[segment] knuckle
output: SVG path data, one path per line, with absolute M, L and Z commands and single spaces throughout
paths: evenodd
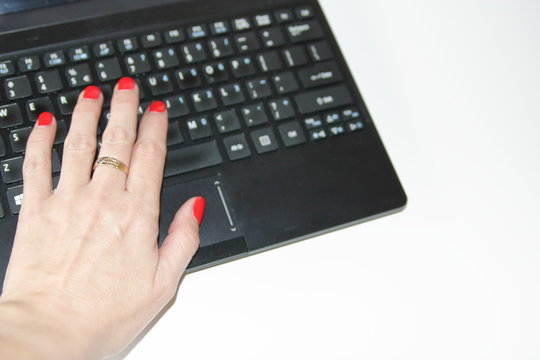
M 23 165 L 23 174 L 26 175 L 46 172 L 49 167 L 50 160 L 44 155 L 26 155 Z
M 157 142 L 157 141 L 150 139 L 142 139 L 137 142 L 136 148 L 136 152 L 141 155 L 145 157 L 164 157 L 166 152 L 164 145 Z
M 181 227 L 176 231 L 180 232 L 180 236 L 181 240 L 179 241 L 179 245 L 183 254 L 193 256 L 197 250 L 199 246 L 199 237 L 197 233 L 186 227 Z
M 33 131 L 27 141 L 27 148 L 30 147 L 41 144 L 50 142 L 51 137 L 50 134 L 45 134 L 34 132 Z
M 64 145 L 64 151 L 81 152 L 94 151 L 96 147 L 96 139 L 88 136 L 80 135 L 71 135 L 66 138 Z
M 131 132 L 129 132 L 126 128 L 119 126 L 114 126 L 112 127 L 108 127 L 105 131 L 103 135 L 103 144 L 114 145 L 123 145 L 132 142 L 134 137 Z

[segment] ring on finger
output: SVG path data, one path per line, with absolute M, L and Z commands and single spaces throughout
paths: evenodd
M 119 160 L 115 158 L 111 157 L 99 157 L 95 162 L 93 168 L 93 170 L 100 166 L 107 166 L 112 167 L 121 171 L 128 175 L 129 171 L 129 170 L 128 166 Z

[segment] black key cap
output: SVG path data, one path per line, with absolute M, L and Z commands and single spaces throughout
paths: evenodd
M 198 87 L 202 84 L 202 81 L 197 69 L 198 68 L 187 68 L 176 71 L 176 79 L 179 86 L 182 90 Z
M 346 121 L 360 118 L 360 115 L 357 109 L 353 107 L 349 108 L 347 108 L 343 110 L 342 109 L 341 115 L 342 113 L 342 118 Z
M 0 77 L 12 75 L 15 73 L 15 68 L 12 61 L 8 60 L 4 61 L 1 61 L 0 64 Z
M 319 128 L 317 129 L 309 130 L 309 136 L 312 141 L 316 141 L 326 139 L 328 136 L 326 130 L 321 128 Z
M 15 104 L 9 104 L 0 106 L 0 129 L 19 125 L 23 123 L 22 114 L 19 105 L 14 103 Z
M 180 128 L 178 121 L 174 121 L 169 123 L 167 135 L 167 146 L 170 146 L 180 144 L 184 141 Z
M 51 70 L 53 71 L 48 71 L 36 73 L 35 80 L 38 90 L 41 94 L 45 94 L 60 90 L 63 86 L 58 70 Z
M 223 143 L 227 152 L 229 159 L 233 161 L 236 160 L 248 157 L 252 154 L 244 134 L 238 134 L 236 135 L 230 136 L 223 139 Z
M 97 73 L 100 80 L 104 82 L 107 81 L 119 79 L 122 75 L 122 71 L 119 63 L 117 58 L 109 58 L 111 59 L 106 59 L 96 62 L 95 67 Z
M 270 110 L 274 120 L 278 121 L 290 118 L 294 116 L 295 112 L 291 102 L 289 98 L 283 98 L 281 99 L 273 100 L 268 103 Z
M 232 55 L 234 51 L 230 40 L 228 37 L 222 37 L 211 40 L 209 43 L 212 54 L 214 58 L 218 58 L 225 57 Z
M 37 70 L 40 68 L 40 61 L 38 56 L 34 55 L 35 56 L 29 56 L 21 58 L 18 61 L 18 66 L 20 71 L 23 72 L 27 72 Z M 1 69 L 0 71 L 0 77 L 1 75 Z
M 262 103 L 259 103 L 247 106 L 241 108 L 241 113 L 246 124 L 246 125 L 251 127 L 254 126 L 266 123 L 268 122 L 268 118 Z
M 112 97 L 112 90 L 111 85 L 101 85 L 99 87 L 103 95 L 104 100 L 104 104 L 105 106 L 109 106 L 110 105 L 110 101 Z
M 193 118 L 186 121 L 187 126 L 189 135 L 192 140 L 197 140 L 208 137 L 212 136 L 212 133 L 209 120 L 207 116 L 202 116 Z
M 295 13 L 297 17 L 297 18 L 301 19 L 310 18 L 314 16 L 314 14 L 313 9 L 309 6 L 304 6 L 296 9 L 295 8 Z
M 339 81 L 343 78 L 341 73 L 337 65 L 333 60 L 329 62 L 321 63 L 305 69 L 300 70 L 298 73 L 300 79 L 302 83 L 305 88 L 309 88 L 322 85 L 326 85 L 334 83 Z
M 233 83 L 235 84 L 226 85 L 219 88 L 219 92 L 221 97 L 222 102 L 227 106 L 239 104 L 244 102 L 245 98 L 240 86 L 238 83 Z
M 208 84 L 211 84 L 228 80 L 229 78 L 224 62 L 217 63 L 205 65 L 203 70 Z
M 128 52 L 135 51 L 138 49 L 138 45 L 137 38 L 133 36 L 121 39 L 117 41 L 117 45 L 120 51 L 120 52 L 124 53 Z
M 67 137 L 67 133 L 68 131 L 65 120 L 62 119 L 57 121 L 57 130 L 55 135 L 54 144 L 61 144 L 65 142 L 65 138 Z
M 327 42 L 325 41 L 321 41 L 323 42 L 319 42 L 312 44 L 308 45 L 308 51 L 310 54 L 313 60 L 317 62 L 322 61 L 324 61 L 333 58 L 333 55 L 331 50 Z
M 176 28 L 178 29 L 173 29 L 166 31 L 165 30 L 164 36 L 166 43 L 171 44 L 172 44 L 184 41 L 185 37 L 183 30 L 180 28 Z
M 111 41 L 105 41 L 107 42 L 98 43 L 93 46 L 93 51 L 96 57 L 104 57 L 113 55 L 115 51 L 114 52 L 114 47 Z
M 181 47 L 183 56 L 187 64 L 198 63 L 206 60 L 207 56 L 206 52 L 202 43 L 198 42 L 197 43 L 193 43 L 185 45 Z
M 283 124 L 278 127 L 279 132 L 284 143 L 286 147 L 294 146 L 305 143 L 306 139 L 299 122 L 294 121 Z
M 231 62 L 231 66 L 233 74 L 237 77 L 243 77 L 255 74 L 256 70 L 255 66 L 251 58 L 249 57 L 244 57 L 240 58 L 234 59 Z
M 284 94 L 292 92 L 298 90 L 298 84 L 292 72 L 284 72 L 286 73 L 281 73 L 273 76 L 274 85 L 277 90 L 278 94 Z
M 70 91 L 72 92 L 62 94 L 58 96 L 58 104 L 62 115 L 67 115 L 72 114 L 74 108 L 78 99 L 79 91 Z
M 233 27 L 235 31 L 243 31 L 248 30 L 251 28 L 251 24 L 249 18 L 245 17 L 240 17 L 242 18 L 237 18 L 232 21 Z
M 268 82 L 267 78 L 260 78 L 247 81 L 246 85 L 251 98 L 253 100 L 265 97 L 272 95 L 272 91 Z
M 342 122 L 343 119 L 342 118 L 340 112 L 330 112 L 332 113 L 328 113 L 323 116 L 323 119 L 326 125 L 331 125 Z
M 4 212 L 3 207 L 1 202 L 0 204 L 0 219 L 4 217 Z
M 149 75 L 147 78 L 147 82 L 149 89 L 150 87 L 151 92 L 154 97 L 172 92 L 173 90 L 172 82 L 168 74 L 169 73 L 159 73 L 161 74 Z
M 42 97 L 36 99 L 30 100 L 26 102 L 26 110 L 30 121 L 35 122 L 40 114 L 43 112 L 49 112 L 54 114 L 54 109 L 50 98 L 46 97 Z
M 17 153 L 21 153 L 25 151 L 26 144 L 29 136 L 32 130 L 32 127 L 27 127 L 18 129 L 11 131 L 9 137 L 12 150 Z
M 206 89 L 204 90 L 197 91 L 191 94 L 193 103 L 197 112 L 202 112 L 214 109 L 218 106 L 214 95 L 212 89 Z
M 260 67 L 263 72 L 269 72 L 281 69 L 283 65 L 277 51 L 270 51 L 257 55 L 257 59 L 259 63 Z
M 23 199 L 23 187 L 24 186 L 20 185 L 15 187 L 9 188 L 7 190 L 7 195 L 9 207 L 12 214 L 15 215 L 19 214 Z
M 136 54 L 125 56 L 125 62 L 128 69 L 128 72 L 132 75 L 148 72 L 151 70 L 150 64 L 147 55 L 144 53 L 140 53 Z
M 255 35 L 253 32 L 248 32 L 250 33 L 245 33 L 240 35 L 236 35 L 235 37 L 235 41 L 237 46 L 241 53 L 242 52 L 246 52 L 256 50 L 260 48 L 260 44 Z
M 345 127 L 343 124 L 339 123 L 328 127 L 329 133 L 333 136 L 338 136 L 343 134 L 346 132 Z
M 308 59 L 302 46 L 294 46 L 283 51 L 283 56 L 285 60 L 287 65 L 290 67 L 294 67 L 303 65 L 308 63 Z
M 315 115 L 304 119 L 304 123 L 307 129 L 309 130 L 317 128 L 322 126 L 323 124 L 323 122 L 320 116 L 319 115 Z
M 16 77 L 7 79 L 4 84 L 6 94 L 8 99 L 13 100 L 27 97 L 31 95 L 32 93 L 29 80 L 26 75 Z
M 346 122 L 346 125 L 345 125 L 348 132 L 353 132 L 362 130 L 364 128 L 364 124 L 361 120 L 357 119 L 358 120 L 351 120 Z
M 313 91 L 303 93 L 295 96 L 295 101 L 301 113 L 305 114 L 337 107 L 350 104 L 353 101 L 350 93 L 346 86 L 342 85 L 337 86 L 335 86 Z
M 290 40 L 295 43 L 300 42 L 308 41 L 320 38 L 324 35 L 321 28 L 317 21 L 312 20 L 304 22 L 293 24 L 287 26 L 287 30 Z
M 272 18 L 270 14 L 259 14 L 254 17 L 254 21 L 257 26 L 259 27 L 263 27 L 272 25 Z
M 59 50 L 60 51 L 49 52 L 44 55 L 44 63 L 46 67 L 54 67 L 64 65 L 66 62 L 65 57 L 63 52 Z
M 68 51 L 68 55 L 69 59 L 73 62 L 77 62 L 86 61 L 90 59 L 90 54 L 89 50 L 87 46 L 82 46 L 80 47 L 72 48 Z
M 269 28 L 260 32 L 261 36 L 264 46 L 268 48 L 280 46 L 285 44 L 286 42 L 285 38 L 281 29 L 282 28 L 276 27 L 272 27 L 274 28 Z
M 278 145 L 272 128 L 269 127 L 256 130 L 251 133 L 251 137 L 256 149 L 259 154 L 270 152 L 278 149 Z
M 153 56 L 157 67 L 161 70 L 175 67 L 179 65 L 179 61 L 174 48 L 171 47 L 167 48 L 161 49 L 153 51 Z
M 7 151 L 6 146 L 2 137 L 0 137 L 0 157 L 2 157 L 6 155 Z
M 83 64 L 77 65 L 70 67 L 66 68 L 65 72 L 66 74 L 67 80 L 71 87 L 76 87 L 85 86 L 91 84 L 93 81 L 88 64 Z
M 216 141 L 214 140 L 209 142 L 194 145 L 175 150 L 169 151 L 167 155 L 165 167 L 165 172 L 164 176 L 167 177 L 184 173 L 212 166 L 222 163 L 223 161 L 218 148 Z
M 211 24 L 210 27 L 212 34 L 217 35 L 221 35 L 226 34 L 230 31 L 229 26 L 226 22 L 222 21 L 218 21 Z
M 279 11 L 276 11 L 275 14 L 276 19 L 278 23 L 282 23 L 292 21 L 294 18 L 293 13 L 289 10 L 283 10 Z
M 218 130 L 220 134 L 231 132 L 240 129 L 240 123 L 235 109 L 230 109 L 222 112 L 215 113 L 213 117 Z
M 144 48 L 150 48 L 159 46 L 162 42 L 161 36 L 159 32 L 155 32 L 153 33 L 147 34 L 142 36 L 141 39 L 141 43 Z
M 168 118 L 174 118 L 179 117 L 185 115 L 189 113 L 189 109 L 185 97 L 182 95 L 178 95 L 163 99 L 167 107 L 168 113 Z
M 23 165 L 24 160 L 22 156 L 19 157 L 8 159 L 0 162 L 0 172 L 3 182 L 7 184 L 23 180 L 23 175 L 22 171 Z
M 196 25 L 188 28 L 187 31 L 188 35 L 190 39 L 198 39 L 203 38 L 207 36 L 207 29 L 205 25 Z

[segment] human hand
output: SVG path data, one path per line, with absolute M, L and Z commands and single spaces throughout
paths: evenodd
M 189 199 L 178 211 L 170 227 L 169 233 L 161 249 L 157 247 L 159 203 L 166 149 L 166 140 L 168 124 L 165 105 L 161 102 L 153 102 L 145 113 L 137 130 L 138 87 L 133 79 L 123 77 L 116 86 L 111 103 L 111 116 L 103 135 L 100 156 L 114 157 L 129 166 L 129 175 L 111 167 L 99 165 L 92 174 L 96 145 L 97 126 L 104 98 L 97 87 L 88 87 L 79 97 L 64 146 L 61 176 L 57 189 L 53 192 L 51 173 L 51 152 L 57 123 L 47 112 L 40 117 L 28 140 L 24 166 L 24 200 L 0 304 L 0 309 L 7 309 L 0 318 L 0 337 L 19 345 L 10 358 L 100 358 L 120 351 L 153 319 L 174 296 L 181 276 L 198 247 L 198 228 L 204 209 L 204 198 Z M 14 332 L 5 334 L 11 320 Z

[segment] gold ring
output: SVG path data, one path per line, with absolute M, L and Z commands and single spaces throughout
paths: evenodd
M 99 157 L 95 162 L 93 168 L 94 171 L 98 166 L 107 166 L 112 167 L 121 171 L 128 175 L 129 170 L 127 165 L 117 159 L 110 157 Z

